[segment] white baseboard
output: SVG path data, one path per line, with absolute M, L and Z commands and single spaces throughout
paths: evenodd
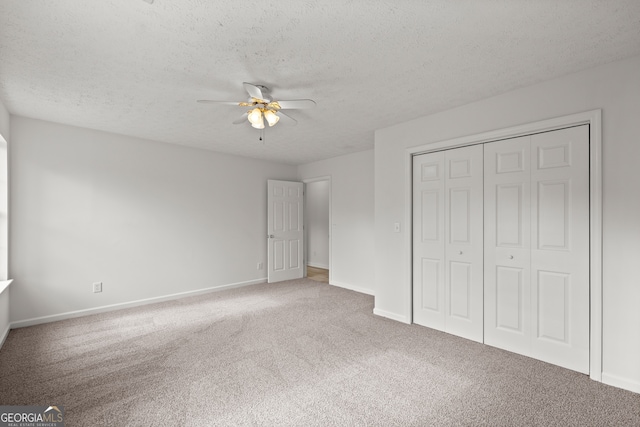
M 374 308 L 373 313 L 376 315 L 407 324 L 411 324 L 406 316 L 386 311 L 376 308 Z
M 605 384 L 631 391 L 636 393 L 640 393 L 640 382 L 620 377 L 615 375 L 609 374 L 602 372 L 602 382 Z
M 25 327 L 85 316 L 139 306 L 173 300 L 181 298 L 236 288 L 257 284 L 266 283 L 267 278 L 260 279 L 218 286 L 197 290 L 178 293 L 128 302 L 69 312 L 17 321 L 10 323 L 10 329 Z
M 374 291 L 370 290 L 370 289 L 352 285 L 339 282 L 335 281 L 331 280 L 333 281 L 330 281 L 330 285 L 332 285 L 350 290 L 369 295 L 374 296 L 376 296 L 375 295 Z
M 324 269 L 329 269 L 329 266 L 324 264 L 312 262 L 307 262 L 307 266 Z
M 11 324 L 10 324 L 8 325 L 7 326 L 5 331 L 4 331 L 0 337 L 0 350 L 6 340 L 11 329 Z

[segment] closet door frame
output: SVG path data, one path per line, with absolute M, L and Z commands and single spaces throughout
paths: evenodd
M 590 312 L 589 375 L 592 380 L 602 382 L 602 127 L 602 109 L 589 111 L 482 133 L 408 148 L 405 152 L 405 202 L 407 206 L 412 207 L 412 172 L 413 156 L 448 149 L 491 142 L 579 125 L 589 124 L 589 172 L 590 260 L 589 264 L 590 288 Z M 406 272 L 407 299 L 406 306 L 409 314 L 408 323 L 413 323 L 412 242 L 412 208 L 406 210 L 405 233 L 406 249 L 410 255 L 407 259 Z

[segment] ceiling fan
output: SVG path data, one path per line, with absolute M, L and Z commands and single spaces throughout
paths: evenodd
M 245 122 L 245 118 L 255 129 L 265 129 L 265 120 L 270 127 L 278 123 L 281 118 L 293 124 L 298 123 L 295 119 L 283 112 L 282 110 L 295 109 L 305 109 L 312 108 L 316 105 L 315 101 L 309 99 L 287 100 L 275 100 L 271 97 L 269 89 L 267 87 L 244 82 L 243 85 L 249 96 L 248 100 L 243 102 L 205 100 L 199 100 L 196 102 L 203 103 L 230 105 L 235 105 L 250 108 L 242 116 L 233 122 L 233 124 L 240 124 Z

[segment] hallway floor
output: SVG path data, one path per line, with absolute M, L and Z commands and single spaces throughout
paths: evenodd
M 307 278 L 315 281 L 320 282 L 329 283 L 329 270 L 327 269 L 318 268 L 310 266 L 307 266 Z

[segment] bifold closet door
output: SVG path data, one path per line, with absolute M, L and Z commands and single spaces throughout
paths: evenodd
M 526 355 L 530 354 L 531 318 L 531 289 L 530 285 L 531 267 L 531 197 L 530 136 L 523 137 L 485 144 L 485 287 L 485 329 L 484 333 L 485 343 L 500 348 Z
M 446 175 L 445 186 L 445 226 L 446 230 L 445 261 L 445 300 L 446 308 L 445 327 L 446 332 L 483 343 L 483 174 L 484 165 L 482 145 L 466 147 L 445 151 L 445 171 Z
M 589 127 L 585 125 L 520 138 L 485 144 L 485 343 L 516 352 L 584 373 L 589 371 Z
M 441 330 L 479 342 L 483 341 L 483 153 L 481 145 L 477 145 L 422 155 L 414 157 L 413 173 L 413 314 L 415 323 Z
M 444 331 L 445 327 L 445 186 L 445 156 L 443 151 L 413 157 L 413 322 L 425 326 Z
M 584 373 L 589 373 L 589 299 L 589 125 L 533 135 L 531 139 L 531 190 L 532 194 L 531 225 L 531 263 L 532 305 L 531 309 L 533 330 L 532 357 Z

